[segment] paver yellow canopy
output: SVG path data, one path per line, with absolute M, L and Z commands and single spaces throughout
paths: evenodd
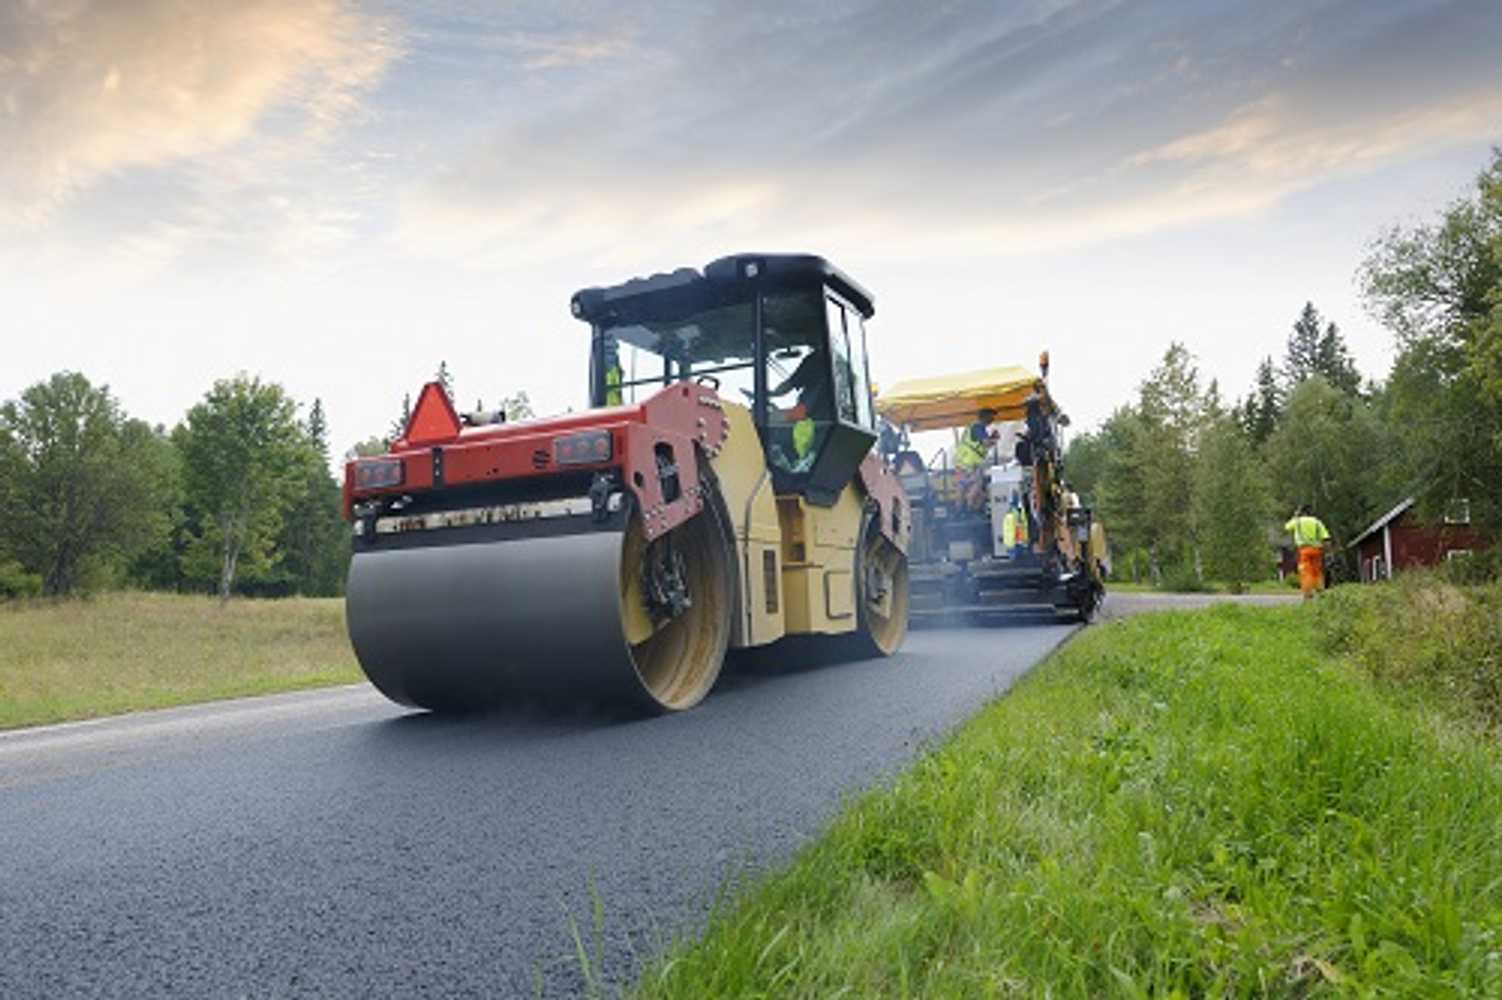
M 1044 385 L 1038 374 L 1022 366 L 1008 366 L 937 377 L 904 380 L 883 391 L 877 402 L 878 411 L 891 422 L 918 431 L 965 426 L 974 422 L 979 411 L 988 409 L 994 412 L 996 421 L 1005 422 L 1025 419 L 1027 399 Z
M 356 534 L 347 590 L 348 630 L 361 667 L 377 687 L 397 702 L 435 709 L 468 710 L 525 697 L 627 703 L 648 711 L 689 709 L 713 687 L 728 649 L 765 645 L 794 632 L 824 635 L 864 655 L 888 655 L 901 645 L 907 630 L 909 506 L 900 486 L 874 453 L 875 421 L 867 379 L 865 323 L 874 313 L 871 295 L 821 257 L 746 254 L 573 295 L 571 313 L 591 326 L 588 411 L 509 424 L 486 414 L 459 415 L 438 383 L 426 385 L 403 433 L 386 455 L 355 460 L 346 467 L 344 501 Z
M 1104 575 L 1109 562 L 1103 528 L 1079 502 L 1063 478 L 1061 427 L 1065 422 L 1047 388 L 1048 357 L 1042 355 L 1038 373 L 1017 365 L 900 382 L 881 393 L 877 411 L 895 426 L 911 431 L 970 428 L 988 410 L 993 424 L 1012 426 L 1005 455 L 997 443 L 965 445 L 969 466 L 959 470 L 947 448 L 928 460 L 906 449 L 894 455 L 894 465 L 913 509 L 914 528 L 909 554 L 913 613 L 943 615 L 1020 605 L 1047 605 L 1088 621 L 1104 595 Z

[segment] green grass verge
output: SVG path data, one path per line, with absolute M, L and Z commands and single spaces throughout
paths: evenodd
M 1265 595 L 1297 595 L 1299 591 L 1297 586 L 1275 580 L 1267 580 L 1249 583 L 1241 593 Z M 1175 591 L 1165 591 L 1149 583 L 1111 580 L 1107 582 L 1107 590 L 1125 593 L 1175 593 Z M 1203 591 L 1185 591 L 1184 593 L 1222 594 L 1231 592 L 1224 584 L 1212 582 L 1206 584 Z
M 678 948 L 646 972 L 637 989 L 643 997 L 1129 996 L 1309 995 L 1330 992 L 1502 996 L 1502 752 L 1474 730 L 1390 697 L 1353 668 L 1321 651 L 1309 607 L 1220 606 L 1210 610 L 1149 615 L 1087 631 L 888 788 L 855 801 L 794 863 L 715 916 L 703 938 Z
M 1434 701 L 1502 735 L 1502 583 L 1459 587 L 1434 574 L 1409 573 L 1381 585 L 1344 585 L 1322 595 L 1315 605 L 1318 636 L 1326 649 L 1344 656 L 1388 689 Z
M 235 600 L 226 605 L 208 597 L 139 593 L 112 593 L 88 600 L 0 604 L 0 728 L 10 728 L 195 702 L 359 681 L 361 676 L 345 634 L 342 599 Z

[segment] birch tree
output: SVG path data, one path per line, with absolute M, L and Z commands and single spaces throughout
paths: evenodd
M 217 591 L 222 601 L 228 599 L 243 563 L 266 564 L 271 558 L 285 509 L 297 493 L 304 452 L 304 434 L 297 421 L 296 406 L 279 385 L 244 375 L 216 382 L 205 398 L 191 409 L 175 437 L 183 455 L 188 502 L 200 515 L 188 556 L 202 559 L 211 553 L 217 563 Z

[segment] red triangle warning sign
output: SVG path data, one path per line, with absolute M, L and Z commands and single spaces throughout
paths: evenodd
M 459 418 L 441 383 L 429 382 L 423 386 L 405 429 L 404 436 L 409 445 L 426 445 L 449 441 L 458 437 L 462 426 Z

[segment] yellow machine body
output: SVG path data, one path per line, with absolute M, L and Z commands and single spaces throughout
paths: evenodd
M 725 505 L 734 524 L 741 608 L 731 637 L 731 647 L 742 648 L 763 645 L 788 635 L 807 634 L 839 635 L 856 630 L 856 550 L 864 515 L 865 493 L 858 478 L 847 484 L 832 507 L 813 506 L 801 495 L 776 496 L 751 416 L 745 407 L 726 402 L 724 412 L 731 431 L 721 451 L 711 462 Z

